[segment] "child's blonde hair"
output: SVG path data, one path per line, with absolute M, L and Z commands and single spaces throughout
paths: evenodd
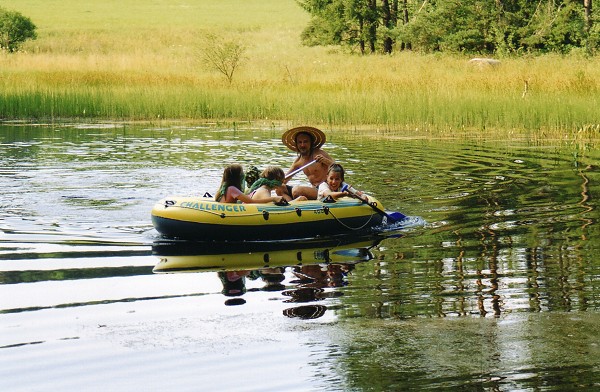
M 251 193 L 255 190 L 264 185 L 272 189 L 278 186 L 281 186 L 284 179 L 285 175 L 283 171 L 280 167 L 274 166 L 268 166 L 262 172 L 259 179 L 255 182 L 254 182 L 250 188 L 249 193 Z
M 283 181 L 285 177 L 284 171 L 279 167 L 275 166 L 267 166 L 261 174 L 261 177 L 271 180 Z

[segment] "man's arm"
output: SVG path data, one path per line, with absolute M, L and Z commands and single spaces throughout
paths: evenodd
M 300 161 L 300 157 L 296 158 L 291 166 L 285 174 L 286 177 L 287 175 L 295 170 L 296 170 L 302 166 Z M 291 178 L 291 177 L 289 178 L 285 178 L 283 182 L 284 184 L 288 182 Z
M 326 168 L 330 168 L 328 167 L 335 162 L 331 156 L 321 149 L 318 149 L 315 153 L 315 160 L 320 163 Z

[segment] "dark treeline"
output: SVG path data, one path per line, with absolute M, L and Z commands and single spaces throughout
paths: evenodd
M 600 26 L 595 21 L 592 0 L 541 0 L 535 1 L 515 0 L 298 0 L 299 4 L 311 15 L 311 20 L 301 36 L 305 45 L 339 45 L 366 53 L 390 53 L 400 50 L 458 52 L 488 54 L 505 54 L 529 52 L 550 52 L 567 53 L 576 48 L 583 48 L 590 54 L 595 54 L 600 46 Z

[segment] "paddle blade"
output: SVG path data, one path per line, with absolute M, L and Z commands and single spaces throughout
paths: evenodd
M 388 215 L 388 219 L 389 218 L 394 222 L 400 221 L 405 219 L 406 217 L 405 215 L 399 212 L 390 212 L 386 215 Z
M 384 218 L 384 224 L 391 225 L 395 224 L 405 219 L 406 217 L 405 215 L 399 212 L 384 212 L 382 211 Z

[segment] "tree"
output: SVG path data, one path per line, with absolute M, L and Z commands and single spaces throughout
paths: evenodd
M 589 35 L 591 31 L 593 25 L 592 16 L 592 0 L 584 0 L 584 5 L 585 25 L 586 33 Z
M 381 9 L 383 14 L 382 19 L 385 34 L 383 38 L 383 53 L 392 53 L 393 50 L 394 40 L 391 33 L 397 25 L 398 21 L 398 0 L 383 0 Z
M 218 37 L 215 35 L 209 34 L 206 38 L 206 43 L 203 52 L 204 63 L 223 74 L 231 85 L 234 73 L 243 58 L 243 55 L 246 49 L 245 46 L 233 40 Z
M 361 53 L 372 52 L 391 53 L 396 50 L 440 51 L 485 54 L 531 52 L 554 52 L 567 53 L 574 48 L 586 47 L 591 53 L 600 46 L 600 28 L 594 22 L 592 0 L 499 0 L 489 1 L 467 0 L 401 0 L 349 0 L 296 0 L 312 17 L 309 27 L 302 34 L 303 42 L 312 45 L 336 45 L 352 47 L 358 46 Z
M 372 53 L 376 52 L 379 44 L 377 33 L 380 24 L 379 13 L 375 0 L 298 0 L 299 5 L 312 15 L 309 25 L 302 33 L 302 42 L 307 45 L 338 45 L 353 48 L 358 46 L 361 53 L 365 53 L 367 46 Z
M 418 48 L 423 51 L 439 51 L 483 53 L 493 51 L 494 47 L 494 36 L 492 26 L 492 21 L 495 16 L 495 8 L 493 3 L 473 0 L 451 0 L 442 2 L 438 2 L 436 6 L 430 5 L 422 8 L 419 15 L 401 29 L 401 36 L 404 41 L 412 43 L 413 47 Z
M 17 52 L 25 40 L 38 38 L 35 31 L 36 27 L 30 19 L 15 11 L 11 11 L 0 8 L 0 49 L 10 52 Z

